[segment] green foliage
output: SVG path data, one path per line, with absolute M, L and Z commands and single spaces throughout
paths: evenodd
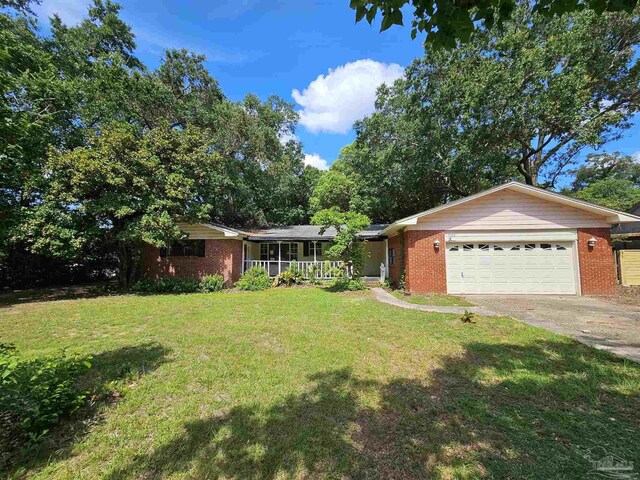
M 215 274 L 213 275 L 206 275 L 200 280 L 199 289 L 200 293 L 209 293 L 222 291 L 224 289 L 225 283 L 224 277 L 220 274 Z
M 475 318 L 475 314 L 472 312 L 470 312 L 467 310 L 466 309 L 461 317 L 461 321 L 464 323 L 473 323 L 473 319 Z
M 12 345 L 0 344 L 0 432 L 0 450 L 7 451 L 26 444 L 23 437 L 27 437 L 27 443 L 38 441 L 59 421 L 72 413 L 84 404 L 88 393 L 78 388 L 78 379 L 91 368 L 90 359 L 67 355 L 64 351 L 58 355 L 30 360 L 21 359 Z
M 329 283 L 329 289 L 336 292 L 347 291 L 359 291 L 368 289 L 368 287 L 361 279 L 357 278 L 350 278 L 345 276 L 336 278 Z
M 576 176 L 571 186 L 571 191 L 576 192 L 598 181 L 611 178 L 629 181 L 636 186 L 640 186 L 640 165 L 633 156 L 627 155 L 623 155 L 618 152 L 610 154 L 606 153 L 600 154 L 589 154 L 584 165 L 577 169 L 570 172 Z
M 480 2 L 460 2 L 453 0 L 350 0 L 350 7 L 355 10 L 356 22 L 366 19 L 370 25 L 380 11 L 382 17 L 380 31 L 382 32 L 394 25 L 404 26 L 403 8 L 410 4 L 413 9 L 411 36 L 414 40 L 419 32 L 426 34 L 425 45 L 436 47 L 443 46 L 453 49 L 458 42 L 468 42 L 474 31 L 481 28 L 491 28 L 495 23 L 500 28 L 505 21 L 510 19 L 517 4 L 516 0 L 487 0 Z M 551 17 L 570 12 L 575 12 L 590 9 L 597 13 L 621 11 L 632 12 L 637 2 L 633 0 L 594 2 L 586 2 L 579 0 L 538 0 L 531 3 L 533 9 L 546 17 Z
M 258 291 L 267 289 L 271 287 L 271 281 L 268 272 L 263 268 L 255 266 L 257 267 L 252 267 L 244 272 L 240 278 L 235 284 L 235 287 L 241 290 L 252 291 Z
M 582 189 L 575 194 L 576 198 L 614 209 L 623 211 L 627 211 L 636 205 L 640 203 L 640 188 L 629 180 L 616 178 L 607 178 L 597 181 Z
M 272 286 L 275 287 L 281 286 L 290 287 L 294 285 L 303 283 L 303 273 L 296 267 L 292 265 L 284 271 L 275 277 L 272 283 Z
M 169 293 L 176 294 L 195 293 L 201 290 L 201 284 L 197 279 L 193 278 L 184 279 L 173 277 L 163 277 L 157 280 L 143 279 L 138 281 L 130 287 L 130 291 L 137 293 L 152 293 L 156 294 L 161 293 Z
M 310 203 L 311 210 L 316 212 L 320 210 L 336 207 L 343 211 L 349 210 L 351 195 L 351 190 L 353 186 L 353 182 L 344 174 L 336 170 L 332 169 L 322 173 L 311 195 Z
M 620 136 L 638 109 L 637 86 L 640 81 L 639 59 L 634 53 L 640 44 L 640 22 L 637 15 L 610 12 L 599 16 L 589 10 L 555 18 L 543 17 L 520 5 L 500 30 L 474 32 L 468 43 L 454 50 L 428 49 L 423 57 L 409 66 L 403 78 L 393 85 L 379 88 L 375 113 L 355 125 L 357 136 L 354 144 L 343 153 L 340 168 L 354 183 L 351 207 L 378 222 L 394 220 L 513 179 L 544 187 L 553 187 L 560 176 L 570 168 L 585 148 L 600 147 Z
M 364 215 L 353 212 L 342 212 L 336 207 L 319 211 L 312 218 L 311 223 L 317 225 L 322 225 L 320 232 L 322 236 L 327 228 L 333 227 L 337 232 L 329 247 L 325 253 L 328 257 L 341 260 L 346 266 L 350 267 L 348 276 L 357 278 L 360 277 L 367 255 L 365 248 L 365 243 L 359 238 L 358 234 L 370 225 L 370 219 Z

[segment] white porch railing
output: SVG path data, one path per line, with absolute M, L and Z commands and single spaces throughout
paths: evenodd
M 305 279 L 313 277 L 320 279 L 328 279 L 335 278 L 340 270 L 344 271 L 344 267 L 343 262 L 339 261 L 283 261 L 249 260 L 245 260 L 244 265 L 244 270 L 254 267 L 259 267 L 265 269 L 272 278 L 284 271 L 293 265 L 302 272 Z

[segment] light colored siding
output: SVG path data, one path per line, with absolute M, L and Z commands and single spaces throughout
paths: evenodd
M 640 250 L 621 250 L 619 260 L 620 258 L 621 280 L 623 285 L 628 286 L 635 286 L 640 285 Z
M 609 224 L 600 218 L 587 212 L 513 191 L 503 190 L 429 216 L 419 219 L 417 225 L 408 227 L 409 230 L 523 230 L 556 229 L 561 228 L 598 227 L 609 227 Z
M 238 237 L 233 237 L 225 236 L 223 232 L 211 228 L 202 224 L 198 224 L 178 223 L 178 225 L 183 231 L 189 235 L 189 238 L 194 240 L 199 239 L 238 239 Z

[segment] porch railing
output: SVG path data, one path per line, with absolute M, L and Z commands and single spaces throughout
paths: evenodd
M 287 269 L 291 266 L 295 266 L 303 275 L 306 280 L 312 277 L 320 279 L 329 279 L 337 277 L 340 271 L 344 271 L 344 264 L 340 261 L 281 261 L 251 260 L 245 260 L 244 265 L 244 269 L 246 270 L 252 267 L 259 267 L 265 269 L 272 278 Z

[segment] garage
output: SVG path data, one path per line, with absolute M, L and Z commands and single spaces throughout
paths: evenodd
M 574 241 L 529 241 L 493 242 L 484 240 L 479 242 L 446 242 L 447 289 L 449 293 L 458 294 L 577 294 L 575 259 L 573 249 Z

